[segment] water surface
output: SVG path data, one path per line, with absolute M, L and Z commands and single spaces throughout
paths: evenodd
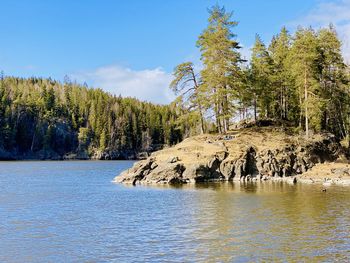
M 116 185 L 110 182 L 114 176 L 124 169 L 131 166 L 133 162 L 123 161 L 73 161 L 68 162 L 0 162 L 0 262 L 239 262 L 274 261 L 334 261 L 345 262 L 350 260 L 350 187 L 330 187 L 325 194 L 318 185 L 291 185 L 280 183 L 246 184 L 233 183 L 207 184 L 196 186 L 171 187 L 165 186 L 153 187 Z

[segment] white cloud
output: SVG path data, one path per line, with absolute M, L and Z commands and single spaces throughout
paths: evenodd
M 298 20 L 293 23 L 295 25 L 296 23 L 304 26 L 323 27 L 328 25 L 331 23 L 335 26 L 338 33 L 343 43 L 343 53 L 345 58 L 347 62 L 350 62 L 350 0 L 335 0 L 333 1 L 321 2 L 313 9 L 303 18 Z
M 174 98 L 174 96 L 169 88 L 169 85 L 172 79 L 172 76 L 161 68 L 149 69 L 139 71 L 116 65 L 112 65 L 98 68 L 92 71 L 75 73 L 70 76 L 73 79 L 81 83 L 85 82 L 89 85 L 94 87 L 99 88 L 116 95 L 120 95 L 124 97 L 133 97 L 145 101 L 162 104 L 169 104 Z

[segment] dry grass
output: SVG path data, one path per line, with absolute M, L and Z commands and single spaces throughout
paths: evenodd
M 225 151 L 226 149 L 223 144 L 213 140 L 212 136 L 208 135 L 203 135 L 189 138 L 178 144 L 173 147 L 162 150 L 154 153 L 152 156 L 156 157 L 157 160 L 161 162 L 173 157 L 178 157 L 182 163 L 187 164 L 199 162 L 207 161 L 211 155 L 220 152 Z
M 259 128 L 255 127 L 253 128 L 249 128 L 233 130 L 228 133 L 229 139 L 224 135 L 208 135 L 210 134 L 201 135 L 185 139 L 184 141 L 172 147 L 156 152 L 152 155 L 159 161 L 165 161 L 172 157 L 177 157 L 185 164 L 207 161 L 212 156 L 217 153 L 224 151 L 228 151 L 230 160 L 240 157 L 245 152 L 248 147 L 253 146 L 258 151 L 280 149 L 292 144 L 298 145 L 306 143 L 304 138 L 293 135 L 279 128 L 273 127 L 263 127 Z M 309 140 L 319 140 L 321 135 L 317 135 Z

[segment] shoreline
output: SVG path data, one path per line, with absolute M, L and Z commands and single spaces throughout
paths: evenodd
M 266 181 L 281 182 L 285 182 L 291 184 L 296 184 L 301 183 L 299 184 L 318 185 L 323 185 L 324 187 L 335 186 L 350 186 L 350 178 L 345 179 L 337 178 L 330 178 L 324 177 L 314 178 L 310 177 L 308 178 L 304 178 L 303 175 L 299 175 L 291 178 L 288 177 L 284 178 L 272 178 Z
M 210 180 L 199 182 L 189 182 L 177 184 L 159 183 L 153 182 L 139 182 L 135 184 L 129 182 L 123 183 L 124 185 L 143 186 L 171 186 L 175 187 L 180 186 L 197 186 L 214 183 L 215 184 L 239 183 L 280 183 L 278 182 L 286 183 L 290 185 L 304 184 L 309 185 L 318 185 L 326 187 L 336 186 L 340 186 L 349 187 L 350 185 L 350 178 L 343 179 L 341 178 L 326 178 L 328 177 L 320 178 L 313 178 L 311 177 L 307 178 L 303 178 L 301 174 L 296 176 L 286 177 L 281 177 L 277 178 L 273 177 L 268 179 L 263 179 L 253 178 L 249 180 Z M 118 175 L 110 182 L 117 184 L 121 183 L 117 181 Z
M 301 182 L 311 184 L 316 182 L 325 186 L 334 184 L 345 185 L 350 185 L 350 166 L 349 161 L 345 156 L 340 144 L 332 134 L 316 134 L 308 140 L 297 135 L 292 135 L 282 130 L 272 127 L 266 128 L 246 128 L 234 131 L 232 134 L 224 136 L 220 135 L 202 135 L 188 138 L 175 146 L 155 152 L 147 159 L 137 162 L 130 168 L 122 172 L 119 176 L 115 177 L 114 182 L 129 184 L 179 184 L 228 181 L 285 181 L 289 183 Z
M 80 161 L 84 162 L 91 161 L 107 161 L 105 162 L 114 161 L 131 161 L 136 162 L 141 160 L 139 159 L 113 159 L 115 160 L 105 159 L 21 159 L 9 160 L 3 159 L 5 160 L 0 159 L 0 163 L 3 162 L 43 162 L 63 162 Z

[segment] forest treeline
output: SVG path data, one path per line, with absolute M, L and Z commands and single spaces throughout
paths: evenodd
M 208 132 L 205 120 L 209 118 L 214 121 L 218 132 L 223 133 L 227 132 L 238 119 L 272 119 L 287 124 L 304 133 L 308 137 L 310 132 L 330 131 L 340 138 L 349 137 L 349 130 L 350 102 L 349 67 L 345 64 L 341 50 L 341 43 L 333 26 L 317 30 L 299 27 L 294 34 L 290 34 L 284 26 L 278 34 L 274 36 L 269 44 L 265 45 L 258 34 L 251 50 L 251 55 L 250 59 L 242 58 L 240 51 L 241 47 L 233 30 L 239 24 L 232 19 L 232 12 L 226 12 L 225 8 L 217 5 L 209 9 L 208 27 L 200 34 L 196 43 L 200 50 L 202 66 L 199 72 L 192 62 L 186 62 L 177 66 L 173 72 L 174 78 L 171 87 L 178 96 L 177 103 L 180 107 L 188 109 L 188 117 L 196 122 L 202 132 Z
M 239 24 L 233 20 L 232 13 L 215 4 L 209 11 L 208 25 L 199 36 L 196 44 L 200 50 L 202 65 L 198 68 L 191 62 L 185 62 L 175 67 L 170 87 L 179 97 L 169 105 L 156 105 L 131 98 L 123 98 L 109 94 L 99 89 L 89 88 L 66 79 L 63 83 L 49 79 L 0 76 L 0 159 L 33 158 L 61 158 L 69 153 L 75 158 L 85 158 L 112 159 L 135 158 L 137 153 L 152 151 L 165 144 L 171 145 L 180 141 L 185 137 L 199 133 L 212 132 L 227 133 L 239 120 L 254 121 L 261 119 L 269 119 L 295 128 L 297 132 L 303 133 L 308 137 L 310 132 L 330 131 L 340 139 L 349 138 L 350 122 L 350 74 L 341 52 L 341 42 L 333 26 L 316 30 L 309 28 L 299 28 L 292 34 L 284 28 L 266 45 L 257 34 L 250 58 L 244 58 L 240 51 L 241 47 L 233 30 Z
M 64 84 L 50 79 L 5 77 L 1 75 L 0 83 L 0 158 L 5 159 L 28 158 L 60 158 L 69 153 L 76 154 L 74 158 L 89 158 L 94 155 L 100 159 L 114 159 L 135 158 L 135 154 L 143 151 L 148 152 L 164 144 L 173 144 L 182 140 L 183 135 L 186 131 L 186 126 L 182 126 L 175 122 L 180 113 L 170 106 L 156 105 L 131 98 L 123 98 L 111 95 L 99 89 L 94 89 L 66 80 Z

